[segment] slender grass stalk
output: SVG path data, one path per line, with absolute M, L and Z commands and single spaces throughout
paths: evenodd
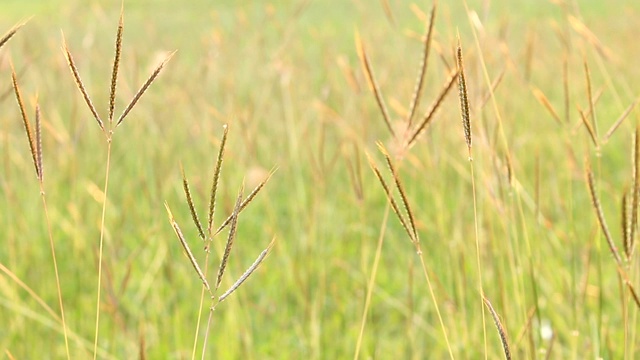
M 101 214 L 98 256 L 98 278 L 96 308 L 95 335 L 93 356 L 94 360 L 96 359 L 97 355 L 99 335 L 101 290 L 102 286 L 102 274 L 104 239 L 106 229 L 105 225 L 108 197 L 109 181 L 109 177 L 111 166 L 111 155 L 114 130 L 121 124 L 138 102 L 143 95 L 158 76 L 166 64 L 176 52 L 171 53 L 159 64 L 130 101 L 116 121 L 114 115 L 118 74 L 122 53 L 122 42 L 124 27 L 124 10 L 121 9 L 115 43 L 115 52 L 111 76 L 108 111 L 108 126 L 107 128 L 99 115 L 82 81 L 77 67 L 69 49 L 63 35 L 63 49 L 68 65 L 77 87 L 81 93 L 85 102 L 106 138 L 107 148 L 103 194 L 104 194 Z
M 35 136 L 29 120 L 19 86 L 16 73 L 12 65 L 12 82 L 17 102 L 19 106 L 32 157 L 39 186 L 42 204 L 46 222 L 48 236 L 54 270 L 58 301 L 65 345 L 66 357 L 70 360 L 70 354 L 68 336 L 60 280 L 52 228 L 45 193 L 43 171 L 41 128 L 41 115 L 39 105 L 36 103 L 35 116 Z
M 385 209 L 380 229 L 373 263 L 371 267 L 371 272 L 368 280 L 364 306 L 360 324 L 360 328 L 353 359 L 358 360 L 361 349 L 365 328 L 367 321 L 373 290 L 381 256 L 383 243 L 384 241 L 390 207 L 390 202 L 388 202 Z
M 475 178 L 472 154 L 472 143 L 469 106 L 462 50 L 459 37 L 458 38 L 458 44 L 456 52 L 457 56 L 458 82 L 461 113 L 465 139 L 467 146 L 472 188 L 474 220 L 475 243 L 476 249 L 476 260 L 478 272 L 478 281 L 479 293 L 481 300 L 481 307 L 484 345 L 484 358 L 488 359 L 488 350 L 485 313 L 483 297 L 484 297 L 481 257 L 477 205 L 477 199 Z

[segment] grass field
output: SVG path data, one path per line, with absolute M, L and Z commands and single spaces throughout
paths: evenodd
M 634 359 L 640 357 L 640 309 L 632 292 L 640 289 L 640 259 L 634 245 L 640 188 L 639 151 L 634 152 L 634 137 L 640 118 L 634 105 L 640 92 L 638 4 L 628 1 L 561 0 L 469 1 L 439 1 L 423 85 L 414 123 L 418 123 L 457 67 L 455 53 L 459 34 L 469 101 L 473 162 L 468 159 L 456 81 L 430 123 L 410 148 L 403 139 L 433 3 L 404 1 L 212 1 L 125 0 L 122 51 L 115 100 L 116 120 L 161 60 L 177 50 L 107 143 L 110 90 L 121 1 L 4 0 L 0 5 L 0 35 L 27 21 L 0 50 L 0 350 L 7 359 L 51 358 L 158 359 L 343 359 L 504 358 L 500 336 L 482 293 L 501 321 L 512 358 L 569 359 Z M 205 223 L 224 123 L 229 127 L 218 189 L 214 228 L 235 212 L 236 197 L 244 183 L 244 198 L 275 169 L 265 186 L 237 217 L 237 234 L 217 296 L 230 287 L 275 238 L 270 253 L 242 286 L 215 308 L 207 337 L 208 298 L 200 278 L 171 226 L 164 203 L 169 207 L 200 267 L 204 268 L 206 254 L 185 198 L 180 167 L 184 168 L 199 216 Z M 32 127 L 37 103 L 41 111 L 42 181 L 38 179 L 12 81 L 12 64 Z M 107 132 L 102 132 L 76 85 L 63 49 L 63 37 Z M 369 83 L 360 44 L 364 49 L 397 136 L 390 135 Z M 207 280 L 213 286 L 228 236 L 228 228 L 213 238 Z M 377 140 L 388 150 L 414 220 L 419 247 L 401 198 Z M 410 231 L 404 230 L 369 162 L 370 157 L 390 188 Z M 617 252 L 613 255 L 594 203 L 598 202 Z M 59 292 L 50 241 L 55 245 Z M 590 168 L 593 174 L 591 192 L 586 176 Z

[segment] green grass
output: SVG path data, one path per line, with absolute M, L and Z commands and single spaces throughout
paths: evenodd
M 333 1 L 213 2 L 197 0 L 183 6 L 174 1 L 126 1 L 124 45 L 116 107 L 122 109 L 164 52 L 179 50 L 114 136 L 106 226 L 99 347 L 107 358 L 135 358 L 143 337 L 148 358 L 191 358 L 201 286 L 168 221 L 163 204 L 166 200 L 200 262 L 205 257 L 182 193 L 179 163 L 183 163 L 202 217 L 224 122 L 230 126 L 219 197 L 218 225 L 232 210 L 241 181 L 255 187 L 255 174 L 279 167 L 267 186 L 239 218 L 238 236 L 223 289 L 231 285 L 275 235 L 276 246 L 257 272 L 214 313 L 208 348 L 211 359 L 332 359 L 353 357 L 386 200 L 382 188 L 367 164 L 365 151 L 383 165 L 375 140 L 394 148 L 362 72 L 353 39 L 356 28 L 362 38 L 386 100 L 407 107 L 414 84 L 422 45 L 406 33 L 422 33 L 425 27 L 410 10 L 410 1 L 390 1 L 397 25 L 389 24 L 379 1 Z M 470 94 L 484 292 L 505 325 L 514 358 L 540 357 L 552 344 L 541 336 L 541 326 L 551 326 L 554 336 L 551 358 L 637 358 L 640 354 L 637 311 L 626 290 L 621 292 L 615 264 L 599 231 L 584 177 L 584 156 L 591 158 L 609 227 L 621 249 L 620 206 L 622 190 L 631 184 L 631 135 L 638 118 L 637 108 L 601 150 L 599 159 L 580 121 L 575 107 L 588 108 L 582 60 L 589 62 L 594 90 L 605 89 L 596 107 L 601 135 L 640 93 L 637 46 L 639 6 L 623 2 L 577 1 L 583 21 L 614 54 L 612 60 L 601 60 L 595 50 L 572 29 L 560 8 L 547 1 L 491 2 L 486 15 L 479 1 L 469 3 L 484 22 L 481 47 L 490 77 L 494 78 L 506 67 L 504 79 L 494 93 L 519 188 L 509 186 L 495 110 L 490 100 L 482 110 L 477 106 L 487 90 L 478 53 L 462 2 L 439 2 L 435 36 L 452 66 L 456 32 L 460 31 Z M 29 22 L 0 51 L 0 95 L 10 88 L 10 60 L 21 75 L 20 84 L 30 110 L 37 94 L 43 115 L 44 182 L 58 260 L 67 325 L 87 346 L 70 339 L 71 359 L 92 357 L 97 277 L 97 258 L 106 145 L 74 84 L 61 50 L 61 29 L 99 112 L 105 113 L 120 2 L 5 1 L 0 5 L 0 32 L 33 15 Z M 452 91 L 429 129 L 398 165 L 416 219 L 425 259 L 455 358 L 480 358 L 484 349 L 475 253 L 471 183 L 458 103 Z M 397 219 L 391 214 L 385 236 L 360 358 L 446 358 L 448 353 L 417 255 Z M 11 93 L 0 101 L 0 261 L 57 312 L 57 293 L 38 185 L 15 99 Z M 65 353 L 62 327 L 6 274 L 0 274 L 0 350 L 20 358 L 63 358 Z M 552 25 L 571 35 L 570 67 L 571 126 L 559 126 L 532 94 L 529 85 L 540 88 L 563 117 L 562 62 L 565 50 Z M 420 115 L 439 92 L 448 72 L 435 50 L 431 53 Z M 353 189 L 347 169 L 357 156 L 364 181 L 361 200 Z M 498 334 L 487 317 L 488 358 L 503 356 Z M 353 72 L 359 87 L 353 90 L 338 63 L 341 57 Z M 637 289 L 640 285 L 637 251 L 628 270 Z M 532 39 L 530 78 L 526 79 L 526 38 Z M 539 308 L 527 328 L 527 314 L 537 301 Z M 624 339 L 625 323 L 636 337 Z M 538 181 L 540 215 L 536 211 L 536 185 Z M 223 249 L 226 233 L 215 239 Z M 394 121 L 402 116 L 389 106 Z

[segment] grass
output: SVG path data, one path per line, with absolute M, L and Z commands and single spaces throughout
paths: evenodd
M 495 1 L 487 10 L 478 1 L 467 4 L 479 16 L 467 18 L 463 2 L 439 2 L 429 50 L 418 40 L 428 32 L 430 5 L 407 2 L 312 2 L 282 1 L 247 3 L 194 1 L 187 8 L 168 1 L 154 2 L 157 16 L 148 17 L 146 0 L 124 2 L 124 37 L 116 91 L 111 91 L 115 36 L 121 4 L 11 0 L 1 6 L 0 33 L 30 19 L 0 50 L 0 160 L 0 266 L 0 349 L 7 358 L 66 357 L 65 328 L 70 358 L 189 358 L 203 354 L 221 359 L 258 358 L 369 358 L 499 358 L 507 352 L 514 358 L 638 358 L 638 308 L 630 290 L 640 287 L 638 250 L 628 256 L 637 172 L 633 140 L 638 120 L 639 72 L 633 61 L 640 51 L 633 46 L 640 7 L 620 1 L 606 5 L 578 0 L 563 8 L 552 3 Z M 275 235 L 278 241 L 260 267 L 216 309 L 207 332 L 209 297 L 166 216 L 165 201 L 202 271 L 206 263 L 216 270 L 225 251 L 227 232 L 212 236 L 206 218 L 224 123 L 230 125 L 211 230 L 237 212 L 238 188 L 245 182 L 244 200 L 278 165 L 278 171 L 237 218 L 237 229 L 218 295 L 233 287 Z M 117 131 L 111 149 L 108 195 L 104 188 L 106 143 L 70 74 L 62 48 L 61 28 L 85 86 L 106 126 L 111 108 L 124 110 L 148 75 L 173 49 L 178 51 Z M 26 109 L 39 108 L 49 230 L 29 144 L 11 85 L 11 62 L 14 66 Z M 473 145 L 472 174 L 453 83 L 456 73 L 454 51 L 458 31 L 463 51 Z M 375 147 L 379 140 L 387 151 L 395 173 L 384 172 L 408 231 L 394 215 L 376 174 L 368 169 L 366 153 L 378 162 L 387 160 Z M 387 127 L 368 84 L 354 39 L 357 31 L 389 115 Z M 438 109 L 408 147 L 390 135 L 389 127 L 402 139 L 409 118 L 415 131 L 433 104 Z M 180 163 L 186 172 L 193 205 L 202 217 L 199 230 L 184 195 Z M 101 232 L 103 243 L 99 328 L 96 332 L 97 278 Z M 60 290 L 56 284 L 49 238 L 55 246 Z M 424 53 L 428 54 L 423 80 L 415 81 Z M 212 238 L 210 259 L 203 250 L 202 235 Z M 218 271 L 210 271 L 206 280 L 215 288 Z M 59 298 L 63 301 L 66 327 L 62 325 Z M 422 258 L 410 243 L 419 240 Z M 618 262 L 611 253 L 612 243 L 619 252 Z M 595 44 L 584 29 L 598 36 Z

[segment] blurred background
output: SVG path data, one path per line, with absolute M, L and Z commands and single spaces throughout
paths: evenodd
M 120 1 L 38 1 L 4 0 L 0 5 L 0 34 L 28 21 L 0 50 L 0 348 L 10 358 L 63 358 L 66 353 L 61 324 L 36 298 L 58 313 L 57 294 L 45 217 L 26 137 L 11 85 L 12 63 L 31 117 L 37 99 L 43 118 L 44 185 L 56 248 L 72 358 L 88 358 L 93 352 L 98 253 L 102 204 L 107 201 L 98 358 L 189 358 L 201 351 L 204 333 L 196 334 L 202 285 L 173 232 L 163 205 L 166 200 L 202 266 L 204 253 L 182 192 L 180 164 L 184 166 L 201 218 L 205 217 L 211 180 L 224 124 L 229 124 L 229 139 L 222 172 L 216 225 L 230 214 L 243 181 L 248 194 L 276 166 L 275 174 L 239 218 L 238 235 L 223 288 L 229 287 L 275 236 L 275 247 L 257 272 L 214 312 L 207 355 L 222 359 L 317 359 L 358 358 L 479 358 L 486 350 L 489 358 L 502 356 L 501 342 L 488 314 L 483 327 L 474 228 L 477 218 L 484 292 L 502 319 L 515 358 L 636 358 L 640 352 L 638 310 L 621 280 L 598 225 L 584 178 L 584 158 L 591 158 L 604 211 L 617 245 L 622 252 L 621 197 L 632 184 L 632 135 L 636 127 L 640 48 L 636 43 L 640 5 L 633 1 L 532 0 L 468 1 L 439 1 L 419 114 L 424 114 L 455 67 L 454 51 L 458 32 L 464 53 L 472 115 L 473 153 L 478 211 L 474 214 L 472 185 L 456 90 L 452 90 L 415 146 L 407 148 L 386 129 L 356 50 L 356 32 L 360 37 L 391 116 L 393 128 L 402 132 L 416 81 L 432 2 L 393 1 L 212 1 L 124 0 L 124 36 L 115 112 L 118 116 L 158 63 L 174 50 L 178 51 L 113 136 L 109 193 L 103 196 L 107 145 L 72 78 L 61 47 L 64 37 L 98 112 L 106 119 Z M 376 140 L 390 149 L 415 216 L 424 258 L 450 344 L 446 344 L 418 255 L 395 215 L 385 216 L 386 195 L 367 162 L 367 154 L 387 174 Z M 590 108 L 585 68 L 589 69 L 598 143 L 595 147 L 577 111 Z M 640 286 L 638 255 L 624 257 L 631 283 Z M 208 266 L 217 270 L 221 253 L 213 251 Z M 218 252 L 225 247 L 226 231 L 214 239 Z M 606 132 L 621 117 L 623 123 L 608 137 Z

